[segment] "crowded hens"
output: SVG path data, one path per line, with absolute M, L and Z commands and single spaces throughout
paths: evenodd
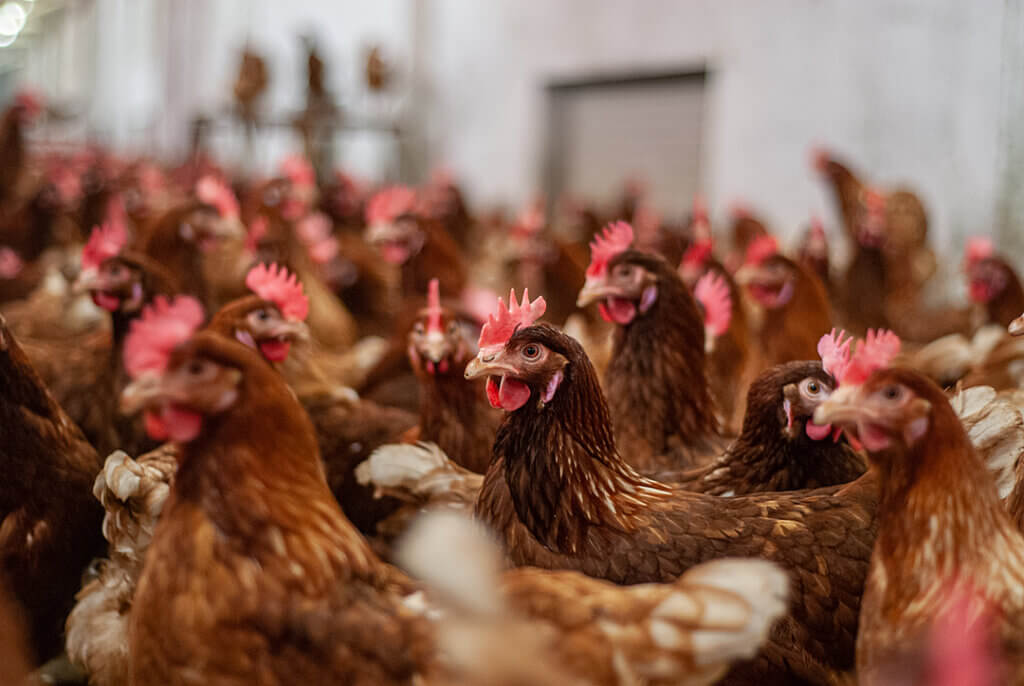
M 939 312 L 924 296 L 937 259 L 927 242 L 927 215 L 914 192 L 870 187 L 828 151 L 814 152 L 812 169 L 834 193 L 851 258 L 840 276 L 824 222 L 816 219 L 794 252 L 745 206 L 733 208 L 732 236 L 717 236 L 702 197 L 689 218 L 663 220 L 635 180 L 610 212 L 595 203 L 549 217 L 538 200 L 514 217 L 473 211 L 451 172 L 436 172 L 423 187 L 371 184 L 292 156 L 268 179 L 191 163 L 176 169 L 94 147 L 56 151 L 33 147 L 26 134 L 40 103 L 23 96 L 0 121 L 0 380 L 0 674 L 10 681 L 132 686 L 176 684 L 508 684 L 808 684 L 935 685 L 970 663 L 981 684 L 1024 683 L 1024 290 L 1010 260 L 989 239 L 970 239 L 961 262 L 968 301 Z

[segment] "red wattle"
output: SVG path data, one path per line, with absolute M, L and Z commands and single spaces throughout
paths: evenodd
M 290 351 L 290 347 L 291 343 L 286 341 L 264 341 L 259 344 L 260 351 L 266 359 L 272 362 L 281 362 L 287 359 Z

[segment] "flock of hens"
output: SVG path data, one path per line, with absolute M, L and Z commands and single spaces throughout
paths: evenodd
M 320 180 L 302 157 L 287 158 L 273 179 L 231 178 L 199 152 L 175 169 L 97 148 L 30 149 L 26 132 L 45 105 L 24 93 L 0 122 L 0 682 L 109 686 L 330 684 L 515 685 L 753 684 L 1024 685 L 1024 337 L 1024 291 L 1014 270 L 988 240 L 969 241 L 961 267 L 971 302 L 938 308 L 929 296 L 939 266 L 928 244 L 926 211 L 912 191 L 872 187 L 825 151 L 815 151 L 811 165 L 837 201 L 849 260 L 836 270 L 823 226 L 815 221 L 788 255 L 748 208 L 733 208 L 732 225 L 714 233 L 699 199 L 686 222 L 663 221 L 632 182 L 611 212 L 565 199 L 549 217 L 537 202 L 509 221 L 500 212 L 470 214 L 451 175 L 437 172 L 421 187 L 370 188 L 342 172 Z

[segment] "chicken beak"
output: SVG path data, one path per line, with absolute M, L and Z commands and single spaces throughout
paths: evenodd
M 502 361 L 502 352 L 490 352 L 486 353 L 482 351 L 467 364 L 464 375 L 466 379 L 474 379 L 483 376 L 503 376 L 507 374 L 515 374 L 517 371 L 514 367 Z
M 212 233 L 216 238 L 234 240 L 241 240 L 247 237 L 247 233 L 245 227 L 239 218 L 235 217 L 227 217 L 214 222 L 212 228 Z
M 441 362 L 450 352 L 448 343 L 443 334 L 439 331 L 429 331 L 425 337 L 422 349 L 425 357 L 436 364 Z
M 285 321 L 271 328 L 267 333 L 267 337 L 272 338 L 284 337 L 300 341 L 308 341 L 310 338 L 309 326 L 303 321 L 285 320 Z
M 402 237 L 394 223 L 390 222 L 376 222 L 367 227 L 364 236 L 364 240 L 371 245 L 390 240 L 396 240 Z
M 1013 336 L 1019 336 L 1024 335 L 1024 313 L 1013 320 L 1008 327 L 1008 332 Z
M 757 267 L 752 265 L 743 265 L 734 273 L 733 278 L 736 284 L 741 286 L 745 286 L 756 281 L 759 271 Z
M 145 374 L 132 382 L 122 392 L 120 402 L 121 412 L 127 415 L 133 415 L 166 396 L 166 390 L 163 383 L 162 377 L 154 374 Z
M 829 398 L 816 408 L 813 417 L 814 422 L 820 425 L 831 424 L 848 426 L 855 423 L 865 415 L 865 408 L 860 404 L 856 386 L 842 386 L 831 394 Z
M 602 277 L 588 277 L 578 295 L 576 303 L 577 307 L 584 307 L 592 303 L 603 299 L 617 293 L 606 282 Z
M 82 270 L 72 286 L 72 293 L 79 295 L 85 293 L 99 290 L 103 290 L 106 285 L 99 271 L 94 268 Z

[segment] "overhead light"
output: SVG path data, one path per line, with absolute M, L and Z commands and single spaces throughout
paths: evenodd
M 26 10 L 17 2 L 8 2 L 0 6 L 0 36 L 9 36 L 16 37 L 24 26 L 28 16 Z

